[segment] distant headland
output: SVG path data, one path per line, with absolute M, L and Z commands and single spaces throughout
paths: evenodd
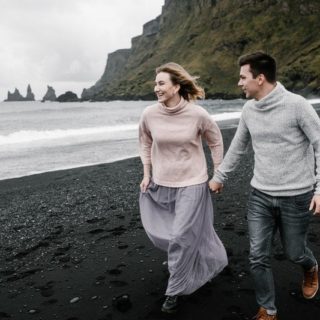
M 237 87 L 238 77 L 238 68 L 237 61 L 240 56 L 247 53 L 262 50 L 274 56 L 278 63 L 278 78 L 288 89 L 308 97 L 320 95 L 320 43 L 319 39 L 320 21 L 320 0 L 296 0 L 292 1 L 280 0 L 276 1 L 272 0 L 260 1 L 253 0 L 237 1 L 232 0 L 216 1 L 209 0 L 193 1 L 166 0 L 161 13 L 157 18 L 143 25 L 143 34 L 132 38 L 131 48 L 118 50 L 109 54 L 104 72 L 99 80 L 91 88 L 83 89 L 81 100 L 101 101 L 119 99 L 119 100 L 154 99 L 153 90 L 155 68 L 165 62 L 173 61 L 182 65 L 192 74 L 200 76 L 199 83 L 205 88 L 207 98 L 235 98 L 240 96 L 240 91 Z

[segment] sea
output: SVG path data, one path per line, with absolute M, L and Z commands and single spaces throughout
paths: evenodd
M 100 102 L 81 102 L 65 103 L 37 101 L 33 102 L 0 102 L 0 180 L 59 170 L 112 162 L 138 156 L 138 125 L 142 110 L 156 101 L 122 101 Z M 237 99 L 235 100 L 204 100 L 199 102 L 220 125 L 231 119 L 239 119 L 245 100 Z M 314 99 L 309 101 L 315 104 L 320 111 L 320 99 Z M 232 121 L 231 125 L 236 126 L 238 121 Z

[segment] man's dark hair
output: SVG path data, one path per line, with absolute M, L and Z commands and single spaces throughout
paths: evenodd
M 259 74 L 263 74 L 267 80 L 268 82 L 273 83 L 276 81 L 276 62 L 274 58 L 267 54 L 261 51 L 260 51 L 253 53 L 244 55 L 240 57 L 238 61 L 240 67 L 244 65 L 250 65 L 250 70 L 253 75 L 253 78 L 256 78 Z

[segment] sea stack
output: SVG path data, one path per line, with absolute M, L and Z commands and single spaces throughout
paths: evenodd
M 49 101 L 56 101 L 57 99 L 55 92 L 55 91 L 52 87 L 48 85 L 47 87 L 47 91 L 42 100 L 42 102 Z
M 5 99 L 4 101 L 8 102 L 13 101 L 34 101 L 35 99 L 34 93 L 32 91 L 30 84 L 29 84 L 27 88 L 27 92 L 26 97 L 24 97 L 22 96 L 17 88 L 16 87 L 13 93 L 12 94 L 9 90 L 8 92 L 6 101 Z
M 34 93 L 32 92 L 30 84 L 28 84 L 27 90 L 27 94 L 24 100 L 27 101 L 34 101 L 35 99 Z
M 4 101 L 8 102 L 13 101 L 24 101 L 24 97 L 22 96 L 17 88 L 16 87 L 13 93 L 12 93 L 9 91 L 8 90 L 7 99 Z
M 79 100 L 76 94 L 70 91 L 68 91 L 63 94 L 57 97 L 57 101 L 62 102 L 75 102 L 79 101 Z

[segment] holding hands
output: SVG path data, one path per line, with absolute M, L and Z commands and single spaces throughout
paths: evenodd
M 314 210 L 313 215 L 320 216 L 320 196 L 319 194 L 315 194 L 312 199 L 310 204 L 309 211 Z
M 221 192 L 223 188 L 223 184 L 216 182 L 211 179 L 209 182 L 209 189 L 215 193 L 217 193 L 215 194 L 221 193 Z

